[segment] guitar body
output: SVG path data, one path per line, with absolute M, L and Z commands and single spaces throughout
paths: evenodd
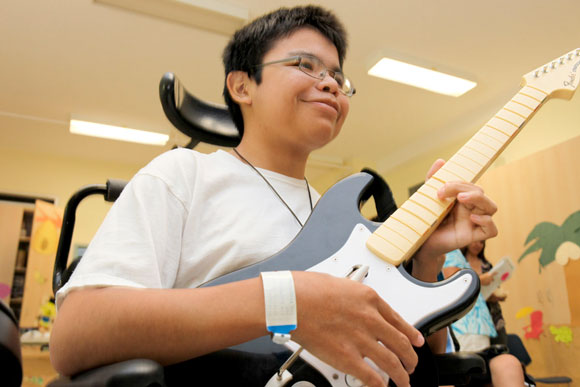
M 201 286 L 213 286 L 258 277 L 262 271 L 288 270 L 321 272 L 343 277 L 356 265 L 369 265 L 369 273 L 363 282 L 371 287 L 411 324 L 427 335 L 458 319 L 470 309 L 479 294 L 479 279 L 472 270 L 463 270 L 447 280 L 433 284 L 421 282 L 410 276 L 402 266 L 398 268 L 377 257 L 365 247 L 365 241 L 380 224 L 364 218 L 360 213 L 359 204 L 372 183 L 373 177 L 366 173 L 360 173 L 346 178 L 335 185 L 320 199 L 302 230 L 288 246 L 275 255 L 263 261 L 238 270 L 211 281 Z M 207 369 L 215 362 L 222 369 L 239 368 L 232 372 L 236 377 L 236 385 L 263 386 L 291 354 L 288 349 L 298 349 L 296 343 L 289 343 L 288 348 L 273 343 L 267 335 L 258 339 L 197 359 L 198 367 Z M 317 386 L 347 386 L 348 376 L 330 367 L 304 350 L 301 356 L 303 361 L 291 370 L 296 381 L 301 373 L 305 374 L 304 380 L 309 380 Z M 243 381 L 239 379 L 249 371 L 251 380 Z M 212 381 L 221 385 L 220 379 Z

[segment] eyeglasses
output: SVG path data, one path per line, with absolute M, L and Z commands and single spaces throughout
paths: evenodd
M 273 64 L 284 63 L 291 66 L 297 66 L 300 71 L 311 77 L 322 80 L 329 74 L 337 83 L 339 87 L 339 91 L 349 97 L 355 94 L 356 90 L 350 80 L 344 76 L 344 74 L 340 71 L 329 70 L 322 62 L 321 60 L 313 56 L 307 55 L 300 55 L 256 65 L 254 67 L 262 67 Z

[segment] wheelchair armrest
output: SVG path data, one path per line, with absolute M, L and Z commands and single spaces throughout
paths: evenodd
M 485 374 L 487 371 L 485 361 L 481 356 L 476 353 L 468 352 L 457 352 L 453 353 L 439 354 L 434 356 L 439 376 L 439 385 L 463 385 L 469 383 L 472 376 Z
M 569 377 L 565 376 L 558 376 L 546 377 L 538 378 L 528 375 L 528 376 L 534 383 L 551 384 L 568 384 L 572 383 L 573 380 Z
M 134 359 L 100 367 L 81 373 L 69 378 L 65 377 L 60 377 L 48 384 L 48 387 L 84 387 L 88 386 L 95 387 L 161 387 L 165 386 L 164 379 L 164 371 L 162 366 L 156 362 L 148 359 Z

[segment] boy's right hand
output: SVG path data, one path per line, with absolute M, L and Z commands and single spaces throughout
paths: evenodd
M 297 302 L 298 326 L 292 338 L 318 358 L 337 369 L 355 377 L 370 387 L 387 386 L 382 378 L 364 359 L 369 358 L 380 368 L 388 374 L 398 387 L 409 386 L 409 374 L 413 372 L 418 362 L 413 346 L 423 346 L 424 339 L 420 332 L 405 321 L 371 288 L 355 281 L 335 277 L 326 274 L 307 272 L 293 272 Z

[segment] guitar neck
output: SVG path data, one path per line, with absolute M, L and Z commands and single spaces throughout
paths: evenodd
M 411 258 L 416 251 L 438 226 L 452 208 L 455 200 L 439 200 L 436 191 L 447 182 L 456 181 L 475 182 L 487 169 L 520 131 L 550 94 L 533 86 L 525 86 L 492 118 L 452 157 L 368 238 L 367 247 L 375 254 L 395 266 Z

